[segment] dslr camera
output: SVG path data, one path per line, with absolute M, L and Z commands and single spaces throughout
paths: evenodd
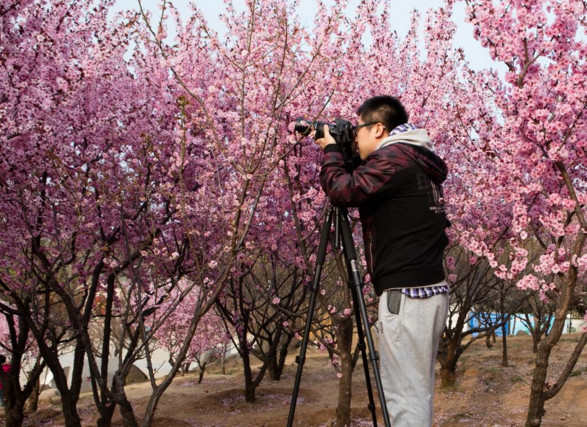
M 341 150 L 344 159 L 345 167 L 348 171 L 352 171 L 360 164 L 361 160 L 355 146 L 355 137 L 356 127 L 351 123 L 343 119 L 337 119 L 332 123 L 317 121 L 309 121 L 302 118 L 298 118 L 295 123 L 294 132 L 299 133 L 304 136 L 308 136 L 313 131 L 315 131 L 314 138 L 317 139 L 324 137 L 324 133 L 323 129 L 324 125 L 328 126 L 329 132 Z

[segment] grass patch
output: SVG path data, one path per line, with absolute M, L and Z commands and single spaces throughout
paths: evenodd
M 453 392 L 457 392 L 460 390 L 457 381 L 451 384 L 445 384 L 447 385 L 442 384 L 442 382 L 437 380 L 437 381 L 440 385 L 439 389 L 440 391 L 449 393 Z
M 485 373 L 490 375 L 493 377 L 497 376 L 498 375 L 502 372 L 502 369 L 499 367 L 488 367 L 483 370 L 484 372 Z
M 583 367 L 583 368 L 576 369 L 571 372 L 569 376 L 569 377 L 573 377 L 582 375 L 583 373 L 587 373 L 587 367 Z

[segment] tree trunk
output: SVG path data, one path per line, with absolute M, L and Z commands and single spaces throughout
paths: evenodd
M 508 362 L 507 341 L 507 331 L 506 324 L 505 324 L 501 326 L 502 332 L 502 366 L 504 367 L 508 367 Z
M 19 380 L 15 376 L 14 367 L 11 367 L 10 373 L 5 373 L 0 365 L 0 384 L 2 387 L 2 402 L 4 405 L 4 409 L 6 417 L 6 426 L 11 427 L 19 427 L 22 425 L 24 418 L 24 400 L 21 392 L 19 394 L 15 382 Z
M 77 401 L 72 398 L 69 392 L 65 393 L 60 393 L 61 395 L 62 409 L 66 427 L 81 427 L 81 421 L 78 414 L 76 406 Z
M 124 427 L 138 427 L 138 425 L 132 406 L 129 401 L 125 399 L 124 403 L 119 405 Z
M 536 354 L 537 354 L 538 350 L 539 338 L 536 338 L 534 334 L 533 333 L 532 339 L 533 337 L 533 353 Z
M 29 377 L 23 389 L 20 385 L 21 359 L 22 353 L 16 354 L 15 352 L 9 373 L 0 368 L 0 382 L 2 386 L 3 396 L 3 401 L 5 406 L 6 426 L 19 426 L 23 424 L 25 408 L 28 398 L 31 397 L 31 401 L 29 406 L 32 406 L 32 412 L 36 411 L 37 407 L 40 384 L 39 383 L 39 377 L 44 365 L 37 361 L 33 369 L 28 373 Z M 28 333 L 23 335 L 25 339 Z
M 335 427 L 351 426 L 351 408 L 352 386 L 352 373 L 353 369 L 352 360 L 352 339 L 353 325 L 352 318 L 348 317 L 337 321 L 336 330 L 336 334 L 338 342 L 337 348 L 339 353 L 341 366 L 341 376 L 339 380 L 338 399 L 336 411 L 336 418 Z
M 267 369 L 266 363 L 263 364 L 258 372 L 254 378 L 253 373 L 250 367 L 250 363 L 248 363 L 248 367 L 245 371 L 245 400 L 248 402 L 254 402 L 256 398 L 255 393 L 257 388 L 261 382 L 264 376 Z
M 279 380 L 284 370 L 286 359 L 288 352 L 293 336 L 288 334 L 280 343 L 277 361 L 277 367 L 279 376 Z
M 445 388 L 448 387 L 453 387 L 456 383 L 456 369 L 458 360 L 460 355 L 458 339 L 454 338 L 445 343 L 443 351 L 439 355 L 438 359 L 441 366 L 439 374 L 441 381 L 441 387 Z
M 240 353 L 243 364 L 244 375 L 245 385 L 245 400 L 248 402 L 255 402 L 255 388 L 252 371 L 250 364 L 250 355 L 248 345 L 245 340 L 245 342 L 240 342 L 241 351 Z
M 81 421 L 77 409 L 77 403 L 79 395 L 78 391 L 72 391 L 67 385 L 67 379 L 64 371 L 59 362 L 57 354 L 53 352 L 46 352 L 43 356 L 51 369 L 57 389 L 60 395 L 61 403 L 65 424 L 66 427 L 81 427 Z
M 112 416 L 113 416 L 115 408 L 115 404 L 108 404 L 103 406 L 103 408 L 100 412 L 100 417 L 97 421 L 97 427 L 110 427 L 111 425 Z
M 270 375 L 271 380 L 276 381 L 280 381 L 282 371 L 279 367 L 275 360 L 272 360 L 270 366 L 269 364 L 268 368 Z
M 560 295 L 557 301 L 557 306 L 554 323 L 547 337 L 540 344 L 538 348 L 535 367 L 532 381 L 529 405 L 526 422 L 526 427 L 539 427 L 545 412 L 544 407 L 545 401 L 555 396 L 567 380 L 573 367 L 582 351 L 587 340 L 584 336 L 581 338 L 575 350 L 569 359 L 567 367 L 557 381 L 554 387 L 546 384 L 549 359 L 552 349 L 560 340 L 569 308 L 570 302 L 576 286 L 578 271 L 577 267 L 571 267 L 569 271 L 569 276 L 566 283 L 562 285 Z M 579 239 L 574 251 L 576 253 L 580 253 L 585 240 L 584 233 Z M 550 321 L 550 315 L 547 321 L 547 328 Z
M 253 381 L 246 381 L 245 388 L 245 400 L 250 403 L 255 401 L 256 395 L 255 397 L 255 392 L 256 388 L 252 382 Z
M 492 337 L 494 334 L 493 329 L 492 331 L 487 333 L 486 338 L 486 346 L 489 350 L 490 349 L 493 347 L 493 342 L 495 342 L 495 338 L 492 343 Z
M 268 367 L 271 379 L 275 381 L 279 381 L 283 372 L 288 351 L 288 348 L 293 337 L 286 334 L 282 334 L 279 338 L 272 349 L 271 349 L 269 354 L 270 356 Z
M 277 352 L 276 345 L 272 343 L 270 349 L 268 353 L 268 360 L 267 360 L 269 375 L 270 373 L 270 378 L 274 381 L 279 381 L 282 373 L 279 367 L 277 356 Z
M 453 387 L 456 383 L 456 364 L 454 365 L 444 366 L 441 364 L 440 372 L 439 373 L 441 381 L 441 387 L 446 388 Z
M 226 351 L 223 351 L 221 358 L 221 371 L 222 375 L 226 375 Z
M 199 384 L 202 382 L 204 375 L 207 363 L 208 362 L 204 362 L 204 363 L 200 365 L 200 370 L 199 374 L 198 383 Z
M 59 357 L 57 352 L 43 344 L 39 346 L 41 351 L 41 355 L 47 364 L 53 374 L 56 387 L 60 395 L 64 419 L 66 427 L 81 427 L 81 421 L 77 409 L 77 403 L 79 396 L 79 387 L 73 387 L 69 388 L 67 378 L 64 370 L 59 361 Z M 42 337 L 35 336 L 37 343 L 42 342 Z M 74 382 L 74 378 L 72 378 L 72 383 Z
M 546 343 L 542 343 L 539 347 L 537 352 L 534 372 L 531 387 L 529 405 L 526 423 L 526 427 L 540 427 L 542 418 L 545 414 L 544 407 L 545 400 L 543 391 L 547 376 L 548 363 L 551 349 Z
M 131 404 L 128 400 L 125 394 L 124 387 L 124 378 L 125 376 L 123 372 L 118 371 L 114 374 L 113 381 L 113 392 L 116 398 L 116 402 L 119 406 L 120 411 L 123 421 L 123 425 L 126 427 L 138 427 L 138 423 Z
M 34 386 L 31 394 L 27 402 L 28 405 L 27 410 L 32 413 L 36 412 L 38 408 L 38 405 L 40 393 L 40 380 L 41 379 L 37 378 L 34 384 Z
M 158 402 L 163 392 L 164 391 L 160 389 L 155 389 L 149 400 L 141 426 L 144 427 L 148 427 L 152 426 L 154 420 L 154 416 Z
M 4 396 L 5 407 L 6 423 L 6 427 L 18 427 L 22 426 L 24 418 L 24 400 L 17 398 L 12 398 L 6 399 L 6 393 Z

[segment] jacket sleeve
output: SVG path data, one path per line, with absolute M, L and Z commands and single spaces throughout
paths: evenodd
M 322 188 L 335 206 L 359 206 L 370 201 L 382 192 L 389 190 L 392 186 L 392 178 L 398 169 L 398 165 L 389 156 L 385 156 L 379 151 L 373 153 L 367 157 L 366 161 L 351 172 L 347 171 L 344 166 L 343 154 L 335 144 L 326 147 L 320 177 Z

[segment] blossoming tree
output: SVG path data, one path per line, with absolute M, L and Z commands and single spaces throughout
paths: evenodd
M 560 338 L 570 303 L 578 283 L 577 278 L 585 273 L 587 256 L 584 247 L 587 224 L 585 220 L 586 186 L 586 147 L 585 40 L 578 35 L 585 29 L 585 3 L 576 0 L 559 1 L 539 0 L 502 3 L 480 0 L 466 0 L 468 19 L 474 25 L 475 36 L 489 52 L 494 60 L 504 63 L 508 69 L 504 85 L 494 87 L 496 109 L 501 113 L 491 133 L 480 137 L 495 165 L 495 186 L 501 187 L 503 199 L 495 202 L 505 203 L 509 211 L 505 217 L 510 223 L 509 245 L 513 248 L 510 260 L 500 262 L 496 253 L 472 235 L 471 243 L 478 246 L 476 251 L 486 256 L 499 275 L 507 279 L 518 278 L 518 287 L 539 292 L 543 298 L 551 300 L 556 307 L 554 324 L 548 336 L 539 344 L 532 381 L 526 426 L 537 426 L 541 423 L 545 402 L 560 391 L 587 342 L 587 333 L 582 333 L 561 374 L 552 380 L 547 377 L 549 355 Z M 541 255 L 535 258 L 528 250 L 528 239 L 540 245 Z M 519 277 L 524 270 L 532 272 Z

